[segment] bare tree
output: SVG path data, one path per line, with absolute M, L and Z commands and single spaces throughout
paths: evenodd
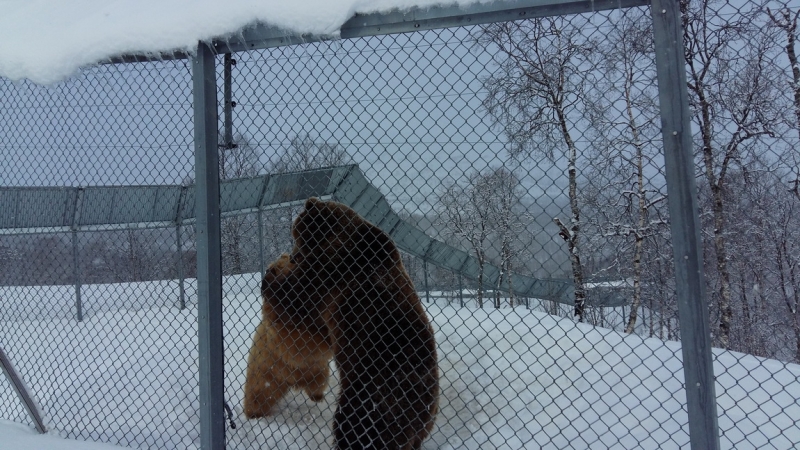
M 476 186 L 479 182 L 480 174 L 476 172 L 470 176 L 466 185 L 459 184 L 452 182 L 444 186 L 438 195 L 438 203 L 441 209 L 439 212 L 441 224 L 445 227 L 445 233 L 457 238 L 465 240 L 471 248 L 478 263 L 478 274 L 476 298 L 479 307 L 483 308 L 484 290 L 484 271 L 487 258 L 488 238 L 491 233 L 490 224 L 490 213 L 487 206 L 491 200 L 492 193 Z
M 17 281 L 17 274 L 15 268 L 18 267 L 21 256 L 18 249 L 11 245 L 10 241 L 5 235 L 0 238 L 0 285 L 14 285 Z
M 115 282 L 126 281 L 146 281 L 162 278 L 162 271 L 164 267 L 169 267 L 169 262 L 165 261 L 164 255 L 159 254 L 158 250 L 160 229 L 128 229 L 117 233 L 113 233 L 109 240 L 109 247 L 105 264 Z M 91 279 L 86 272 L 92 267 L 82 263 L 82 278 Z M 96 250 L 91 244 L 88 248 L 82 248 L 81 253 L 93 254 Z M 92 258 L 103 258 L 102 254 L 94 254 Z
M 258 248 L 255 243 L 257 224 L 253 217 L 248 215 L 225 217 L 221 219 L 221 247 L 223 262 L 223 272 L 227 274 L 236 274 L 243 273 L 251 266 L 255 257 L 252 249 Z M 257 148 L 251 144 L 250 139 L 241 134 L 234 134 L 232 143 L 222 143 L 218 144 L 219 152 L 219 177 L 221 181 L 257 176 L 260 172 L 261 164 Z M 190 175 L 183 179 L 182 184 L 186 186 L 194 184 L 194 177 Z
M 555 159 L 554 149 L 562 149 L 567 161 L 568 192 L 571 215 L 566 223 L 557 217 L 553 219 L 559 228 L 559 235 L 566 242 L 571 264 L 575 291 L 574 315 L 582 322 L 584 318 L 585 304 L 584 276 L 580 253 L 581 216 L 578 201 L 578 150 L 572 135 L 573 121 L 570 114 L 577 113 L 582 100 L 580 85 L 582 77 L 580 64 L 585 61 L 591 47 L 588 40 L 579 29 L 563 18 L 546 18 L 493 24 L 482 28 L 478 43 L 499 52 L 499 67 L 495 74 L 483 80 L 487 93 L 483 105 L 511 142 L 509 152 L 513 157 L 521 154 L 540 153 Z
M 596 55 L 602 76 L 591 102 L 590 117 L 595 130 L 593 164 L 587 177 L 592 183 L 583 191 L 594 192 L 586 200 L 604 220 L 598 223 L 598 239 L 604 241 L 611 239 L 614 247 L 611 251 L 619 257 L 613 264 L 621 275 L 632 279 L 632 300 L 624 331 L 629 334 L 634 332 L 640 308 L 643 304 L 642 281 L 644 273 L 645 241 L 656 234 L 658 227 L 666 225 L 666 219 L 656 214 L 655 205 L 665 200 L 665 195 L 645 177 L 646 166 L 659 150 L 653 143 L 660 132 L 657 125 L 658 111 L 655 84 L 654 50 L 652 36 L 652 21 L 640 11 L 630 11 L 621 17 L 614 28 L 598 43 Z
M 290 140 L 289 147 L 272 162 L 270 166 L 270 172 L 278 173 L 313 169 L 346 164 L 351 164 L 352 160 L 344 147 L 340 146 L 338 143 L 318 142 L 314 140 L 307 134 L 298 134 Z
M 800 217 L 798 213 L 800 202 L 784 184 L 784 172 L 760 170 L 754 173 L 747 171 L 737 172 L 731 181 L 742 185 L 735 202 L 731 202 L 732 225 L 730 229 L 732 242 L 731 263 L 735 284 L 734 293 L 739 295 L 741 307 L 734 310 L 734 332 L 731 337 L 732 348 L 760 356 L 774 357 L 780 355 L 794 361 L 800 361 L 800 244 Z
M 221 242 L 224 272 L 230 274 L 237 274 L 245 272 L 254 258 L 253 254 L 246 255 L 249 249 L 254 249 L 258 246 L 253 242 L 256 234 L 257 224 L 251 215 L 242 215 L 238 216 L 226 217 L 221 220 Z M 259 156 L 256 149 L 244 135 L 235 135 L 232 145 L 220 145 L 219 165 L 220 171 L 220 177 L 222 181 L 255 176 L 259 173 Z
M 789 322 L 795 337 L 794 362 L 800 361 L 800 243 L 800 233 L 798 233 L 798 209 L 796 201 L 787 208 L 781 208 L 779 219 L 770 229 L 772 242 L 775 247 L 775 259 L 781 296 L 785 304 Z
M 526 225 L 526 212 L 520 208 L 522 194 L 520 180 L 513 172 L 501 167 L 492 171 L 486 175 L 483 188 L 494 192 L 495 202 L 489 204 L 490 214 L 496 239 L 499 244 L 499 253 L 498 257 L 500 272 L 495 290 L 495 307 L 500 308 L 500 290 L 507 290 L 509 306 L 514 307 L 513 275 L 520 250 L 516 244 L 520 242 L 519 237 Z
M 766 60 L 772 42 L 762 33 L 755 19 L 761 10 L 757 2 L 750 2 L 737 14 L 720 14 L 718 9 L 725 4 L 716 0 L 680 0 L 684 32 L 685 56 L 688 72 L 688 86 L 694 121 L 700 131 L 698 156 L 701 162 L 702 174 L 709 188 L 711 216 L 711 239 L 718 285 L 715 295 L 719 318 L 715 338 L 716 344 L 724 348 L 729 348 L 731 323 L 733 313 L 727 237 L 727 227 L 724 201 L 729 172 L 733 165 L 739 165 L 746 156 L 747 143 L 773 134 L 779 118 L 772 108 L 777 101 L 776 81 L 767 68 Z
M 791 95 L 794 112 L 790 127 L 795 129 L 800 137 L 800 63 L 795 48 L 797 40 L 798 24 L 800 17 L 800 9 L 793 13 L 788 6 L 773 13 L 768 7 L 767 12 L 773 26 L 781 30 L 785 36 L 785 43 L 784 50 L 788 59 L 791 75 L 788 85 Z M 800 200 L 800 154 L 794 145 L 789 152 L 788 159 L 790 163 L 789 169 L 794 173 L 791 192 Z
M 267 173 L 281 173 L 315 169 L 325 167 L 352 164 L 353 161 L 346 149 L 337 143 L 319 142 L 307 134 L 298 134 L 291 139 L 288 146 L 270 160 L 266 167 Z M 264 225 L 266 236 L 266 253 L 270 259 L 290 250 L 291 242 L 290 229 L 293 217 L 298 208 L 288 207 L 266 211 L 264 218 Z
M 522 194 L 519 180 L 513 172 L 501 167 L 483 172 L 474 172 L 461 184 L 452 182 L 444 186 L 438 194 L 439 214 L 439 224 L 444 226 L 444 234 L 467 242 L 478 262 L 478 275 L 476 299 L 479 307 L 483 307 L 485 266 L 489 261 L 493 244 L 498 244 L 496 248 L 501 272 L 495 294 L 495 307 L 500 307 L 500 290 L 508 290 L 513 300 L 512 277 L 511 275 L 519 250 L 515 245 L 516 238 L 525 226 L 521 219 L 524 214 L 518 210 Z

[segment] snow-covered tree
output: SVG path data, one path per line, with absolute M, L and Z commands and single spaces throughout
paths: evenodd
M 559 236 L 565 241 L 570 259 L 575 290 L 574 314 L 583 322 L 585 307 L 584 270 L 581 261 L 581 218 L 578 197 L 578 149 L 573 136 L 576 117 L 580 116 L 583 99 L 582 85 L 585 81 L 583 64 L 591 50 L 590 42 L 579 28 L 563 17 L 548 18 L 499 23 L 483 26 L 476 42 L 497 54 L 498 67 L 495 73 L 485 79 L 484 84 L 487 92 L 483 105 L 510 142 L 509 153 L 514 157 L 538 152 L 553 159 L 561 151 L 567 162 L 568 192 L 570 216 L 567 220 L 553 218 L 559 229 Z
M 497 253 L 497 264 L 502 271 L 496 287 L 495 306 L 500 307 L 500 289 L 509 291 L 513 303 L 512 272 L 520 250 L 516 244 L 518 236 L 525 226 L 523 222 L 524 213 L 520 212 L 521 187 L 518 177 L 506 168 L 500 167 L 470 174 L 465 181 L 458 183 L 452 181 L 444 185 L 438 193 L 439 221 L 445 235 L 467 243 L 478 263 L 478 274 L 476 299 L 479 306 L 483 306 L 485 284 L 484 279 L 486 264 L 491 262 L 490 254 Z
M 593 217 L 585 230 L 590 247 L 600 246 L 613 256 L 607 267 L 596 268 L 602 271 L 613 270 L 616 276 L 631 281 L 632 296 L 625 332 L 633 334 L 643 300 L 642 284 L 645 270 L 646 240 L 658 235 L 658 227 L 665 228 L 666 218 L 659 214 L 658 204 L 665 200 L 665 196 L 646 174 L 650 164 L 661 149 L 654 143 L 659 135 L 657 98 L 652 31 L 652 20 L 642 12 L 632 10 L 620 17 L 613 28 L 596 47 L 596 64 L 602 75 L 595 90 L 589 96 L 589 113 L 594 132 L 591 156 L 593 163 L 586 171 L 586 186 L 582 188 L 584 201 L 592 208 Z
M 783 49 L 789 64 L 788 71 L 789 77 L 786 83 L 791 99 L 793 113 L 788 121 L 789 127 L 795 130 L 800 138 L 800 62 L 795 48 L 798 36 L 798 20 L 800 20 L 800 10 L 793 11 L 787 6 L 774 12 L 767 7 L 767 11 L 771 25 L 780 30 L 784 41 Z M 789 145 L 783 159 L 793 176 L 791 180 L 791 191 L 800 200 L 800 150 L 797 145 Z
M 681 0 L 680 5 L 682 15 L 689 95 L 694 124 L 699 131 L 696 154 L 701 166 L 701 175 L 709 189 L 710 199 L 710 247 L 714 261 L 712 274 L 716 277 L 716 289 L 712 290 L 718 317 L 714 342 L 725 349 L 729 347 L 733 310 L 729 262 L 725 197 L 730 171 L 747 159 L 748 150 L 755 148 L 752 143 L 773 134 L 780 123 L 780 117 L 773 108 L 778 102 L 777 80 L 767 64 L 773 45 L 771 38 L 760 30 L 765 27 L 758 19 L 763 10 L 758 2 L 747 2 L 738 10 L 729 14 L 722 11 L 727 3 L 717 0 Z

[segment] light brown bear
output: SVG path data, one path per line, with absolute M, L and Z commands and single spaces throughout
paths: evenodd
M 433 427 L 439 393 L 437 361 L 433 330 L 411 281 L 402 264 L 399 252 L 389 236 L 348 207 L 339 203 L 311 198 L 293 224 L 294 249 L 289 261 L 282 264 L 279 276 L 266 275 L 261 291 L 275 294 L 264 298 L 276 303 L 270 309 L 291 311 L 292 322 L 299 324 L 302 345 L 279 345 L 267 340 L 263 342 L 272 347 L 285 346 L 295 353 L 286 359 L 301 361 L 306 355 L 316 358 L 325 354 L 327 342 L 332 346 L 341 386 L 333 427 L 337 449 L 419 449 Z M 289 332 L 274 333 L 275 339 L 293 338 Z M 326 326 L 331 340 L 321 339 Z M 251 355 L 261 343 L 255 340 Z M 320 368 L 316 361 L 308 365 Z
M 269 415 L 271 408 L 291 389 L 303 389 L 313 401 L 321 401 L 328 385 L 329 362 L 333 356 L 333 348 L 330 340 L 331 336 L 320 309 L 324 302 L 314 301 L 312 296 L 304 302 L 289 303 L 281 301 L 287 294 L 281 290 L 292 287 L 283 282 L 296 267 L 285 253 L 269 266 L 262 281 L 262 321 L 257 328 L 249 355 L 244 392 L 243 412 L 248 419 Z

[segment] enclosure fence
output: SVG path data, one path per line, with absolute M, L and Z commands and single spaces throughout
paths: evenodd
M 284 345 L 324 376 L 319 386 L 279 393 L 265 415 L 247 410 L 254 375 L 277 374 L 275 367 L 254 371 L 273 291 L 263 275 L 300 255 L 302 245 L 291 225 L 309 214 L 303 207 L 309 196 L 342 203 L 391 238 L 419 300 L 418 328 L 393 328 L 394 309 L 356 309 L 378 343 L 394 332 L 423 354 L 428 320 L 435 344 L 438 408 L 421 448 L 791 449 L 800 446 L 800 223 L 800 145 L 800 72 L 795 53 L 800 3 L 794 1 L 530 0 L 354 16 L 337 37 L 297 36 L 259 24 L 229 38 L 198 44 L 195 52 L 152 56 L 122 55 L 52 87 L 0 79 L 0 348 L 19 383 L 0 375 L 0 419 L 34 425 L 24 387 L 51 434 L 136 448 L 346 448 L 337 432 L 348 418 L 341 401 L 357 378 L 342 362 L 356 355 L 341 336 L 355 325 L 341 318 L 317 345 L 266 340 L 269 351 Z M 404 369 L 396 353 L 359 361 L 366 373 Z M 342 266 L 337 288 L 362 275 L 355 267 Z

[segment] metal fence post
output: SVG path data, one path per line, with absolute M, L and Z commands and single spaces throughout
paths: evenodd
M 424 285 L 426 297 L 426 303 L 430 303 L 430 298 L 428 282 L 428 274 L 427 261 L 423 260 Z
M 76 320 L 80 323 L 83 319 L 81 292 L 80 268 L 78 239 L 78 234 L 77 230 L 72 230 L 72 237 L 73 257 L 74 277 L 75 300 L 76 314 Z
M 42 434 L 47 432 L 38 406 L 21 377 L 17 372 L 1 346 L 0 348 L 0 369 L 6 376 L 14 390 L 17 394 L 26 410 L 33 421 L 38 432 Z
M 183 253 L 182 244 L 181 227 L 180 223 L 176 223 L 176 230 L 177 262 L 177 266 L 179 285 L 179 306 L 181 310 L 185 309 L 185 292 L 184 279 L 185 277 L 183 263 Z
M 683 36 L 679 3 L 674 0 L 652 0 L 651 11 L 653 19 L 660 108 L 664 146 L 666 177 L 676 276 L 676 289 L 679 315 L 691 448 L 695 450 L 718 450 L 720 446 L 707 302 L 705 288 L 694 168 L 693 143 L 683 47 Z
M 263 212 L 259 203 L 259 207 L 257 212 L 258 218 L 258 230 L 259 252 L 259 259 L 260 275 L 263 276 L 265 272 L 265 260 L 264 249 L 263 226 Z
M 460 308 L 464 308 L 463 288 L 462 275 L 459 271 L 458 277 L 459 297 L 460 304 Z
M 80 214 L 82 206 L 84 188 L 77 188 L 75 200 L 72 213 L 72 223 L 71 227 L 72 233 L 73 269 L 75 296 L 76 320 L 80 323 L 83 319 L 81 291 L 79 249 L 78 230 L 80 222 Z
M 176 214 L 175 225 L 176 223 L 176 235 L 177 257 L 177 266 L 179 285 L 179 304 L 180 310 L 184 310 L 186 306 L 185 299 L 185 274 L 183 260 L 182 232 L 181 225 L 182 227 L 183 206 L 186 196 L 187 186 L 182 186 L 180 192 Z
M 219 186 L 219 168 L 217 116 L 217 91 L 214 53 L 207 44 L 200 42 L 192 62 L 195 158 L 198 273 L 198 307 L 200 426 L 200 442 L 202 450 L 223 450 L 225 445 L 223 351 L 222 304 Z
M 223 148 L 227 150 L 235 148 L 233 140 L 232 110 L 233 106 L 232 95 L 232 67 L 235 63 L 230 53 L 226 53 L 224 56 L 223 67 L 223 98 L 224 123 Z

